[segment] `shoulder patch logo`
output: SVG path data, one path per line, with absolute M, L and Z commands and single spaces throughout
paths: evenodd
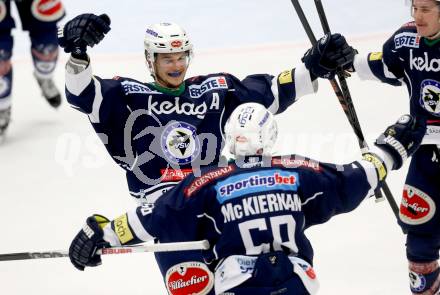
M 185 189 L 184 193 L 187 198 L 189 197 L 200 189 L 205 185 L 217 179 L 227 175 L 231 173 L 235 170 L 233 165 L 229 165 L 226 167 L 219 168 L 202 175 L 191 182 Z
M 404 32 L 394 36 L 395 49 L 398 49 L 404 47 L 419 48 L 420 42 L 420 36 L 416 33 L 408 32 Z
M 212 77 L 207 79 L 200 84 L 192 85 L 188 86 L 189 93 L 191 98 L 198 98 L 200 97 L 207 92 L 210 91 L 218 89 L 228 89 L 228 84 L 227 86 L 226 78 L 223 76 L 220 76 L 216 77 Z
M 136 82 L 132 81 L 122 81 L 121 84 L 126 95 L 134 93 L 147 94 L 162 94 L 162 93 L 155 90 L 150 89 L 149 87 L 141 83 Z

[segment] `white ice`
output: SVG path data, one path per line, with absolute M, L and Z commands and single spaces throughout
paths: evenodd
M 13 120 L 5 143 L 0 148 L 0 253 L 5 253 L 67 249 L 71 240 L 84 223 L 86 217 L 94 213 L 115 217 L 135 204 L 128 195 L 123 171 L 113 163 L 94 133 L 85 115 L 70 108 L 65 102 L 59 111 L 52 110 L 40 95 L 32 74 L 31 60 L 28 53 L 29 41 L 23 32 L 15 30 L 16 48 L 14 59 Z M 90 51 L 94 72 L 101 77 L 126 76 L 144 81 L 149 79 L 142 52 L 142 39 L 145 26 L 149 23 L 165 20 L 174 21 L 187 28 L 196 45 L 196 54 L 188 76 L 224 71 L 232 73 L 241 78 L 252 73 L 277 73 L 297 65 L 309 44 L 289 1 L 254 1 L 246 0 L 204 1 L 200 0 L 182 1 L 99 1 L 71 0 L 65 2 L 70 18 L 81 12 L 108 13 L 113 21 L 112 30 L 102 43 Z M 354 212 L 336 217 L 326 224 L 307 231 L 315 250 L 315 269 L 321 284 L 321 294 L 409 294 L 404 245 L 405 240 L 386 201 L 378 204 L 369 198 Z M 166 294 L 152 253 L 103 257 L 103 266 L 79 272 L 65 258 L 0 262 L 0 294 L 17 295 L 41 294 L 47 295 L 144 294 Z M 360 154 L 355 137 L 328 82 L 321 80 L 318 94 L 304 97 L 279 117 L 280 139 L 277 146 L 280 153 L 297 153 L 321 160 L 342 163 L 358 159 Z M 335 31 L 344 33 L 351 44 L 362 53 L 381 50 L 381 45 L 395 29 L 411 18 L 403 0 L 374 0 L 368 1 L 324 0 L 330 24 Z M 348 82 L 363 130 L 370 142 L 400 115 L 409 111 L 406 90 L 372 82 L 361 82 L 355 75 Z M 395 197 L 399 202 L 407 165 L 400 171 L 391 173 L 388 183 Z M 64 82 L 63 66 L 68 56 L 61 54 L 59 66 L 56 71 L 56 82 L 61 88 Z M 320 32 L 316 14 L 312 14 L 312 1 L 308 0 L 306 7 L 316 32 Z

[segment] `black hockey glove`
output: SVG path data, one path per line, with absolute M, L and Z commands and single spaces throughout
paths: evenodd
M 375 143 L 375 145 L 388 153 L 392 158 L 394 163 L 392 169 L 395 170 L 400 169 L 405 160 L 413 154 L 418 148 L 421 143 L 426 131 L 426 123 L 421 120 L 417 121 L 412 115 L 402 115 L 395 124 L 388 127 L 383 134 L 379 136 Z
M 330 35 L 328 34 L 323 37 L 311 48 L 305 53 L 302 59 L 306 67 L 310 72 L 313 80 L 317 77 L 329 79 L 333 79 L 338 68 L 345 70 L 352 69 L 353 67 L 354 56 L 358 53 L 353 47 L 349 46 L 344 37 L 340 34 L 334 34 Z
M 109 246 L 109 243 L 103 240 L 103 236 L 104 234 L 102 229 L 106 224 L 110 222 L 106 217 L 99 215 L 94 215 L 87 218 L 86 223 L 81 231 L 76 235 L 71 244 L 69 250 L 69 257 L 73 265 L 79 270 L 83 271 L 85 267 L 93 267 L 101 264 L 101 256 L 96 254 L 97 250 Z
M 63 48 L 66 53 L 72 53 L 72 56 L 82 59 L 87 59 L 86 51 L 88 46 L 91 47 L 99 43 L 110 30 L 110 19 L 105 13 L 99 16 L 92 14 L 81 14 L 69 21 L 62 27 L 58 31 L 58 44 Z

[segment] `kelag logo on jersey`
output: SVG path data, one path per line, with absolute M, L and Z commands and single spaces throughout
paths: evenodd
M 161 136 L 161 146 L 164 153 L 166 157 L 170 162 L 178 164 L 188 164 L 198 156 L 200 152 L 200 142 L 196 134 L 196 129 L 193 125 L 183 122 L 176 122 L 168 124 L 164 130 Z
M 411 48 L 410 53 L 410 69 L 413 70 L 431 72 L 439 72 L 440 70 L 440 59 L 432 58 L 431 60 L 429 57 L 428 52 L 424 52 L 424 56 L 422 57 L 414 56 L 413 51 Z
M 416 33 L 405 32 L 403 33 L 397 34 L 394 38 L 395 48 L 398 49 L 402 47 L 404 47 L 419 48 L 420 42 L 420 36 Z
M 207 92 L 212 90 L 219 89 L 228 89 L 228 86 L 226 80 L 224 76 L 219 76 L 221 77 L 213 77 L 206 80 L 203 83 L 199 85 L 191 85 L 188 87 L 190 96 L 193 98 L 198 98 L 200 97 Z
M 422 81 L 421 86 L 420 97 L 419 101 L 420 105 L 430 113 L 435 116 L 440 117 L 440 83 L 434 80 L 427 79 L 427 80 Z
M 241 174 L 231 177 L 224 181 L 219 182 L 215 187 L 217 194 L 217 198 L 221 205 L 228 200 L 252 193 L 260 193 L 273 190 L 296 191 L 299 184 L 298 173 L 279 170 L 266 170 L 264 171 Z

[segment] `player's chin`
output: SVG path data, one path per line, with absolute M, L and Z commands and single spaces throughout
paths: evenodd
M 183 83 L 184 77 L 184 73 L 180 73 L 179 75 L 175 75 L 171 76 L 172 75 L 167 75 L 167 82 L 168 84 L 173 86 L 177 88 L 178 87 Z

